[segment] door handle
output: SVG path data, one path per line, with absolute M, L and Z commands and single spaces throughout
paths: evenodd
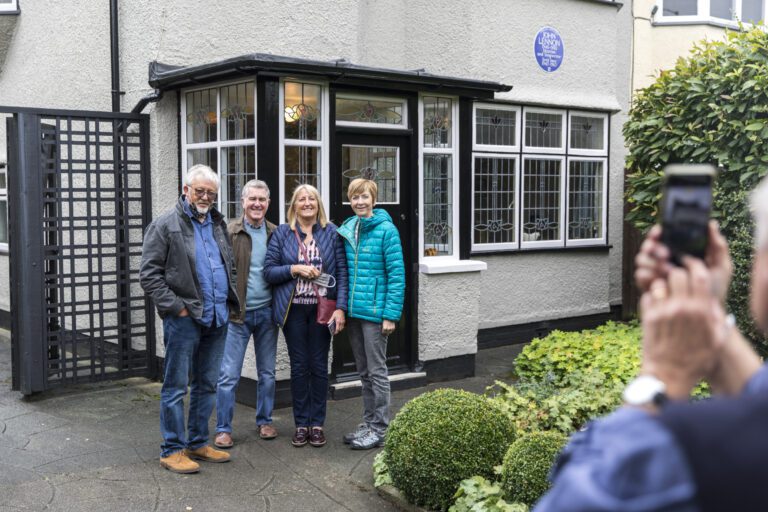
M 406 216 L 405 213 L 401 213 L 400 216 L 401 220 L 404 221 L 406 220 Z

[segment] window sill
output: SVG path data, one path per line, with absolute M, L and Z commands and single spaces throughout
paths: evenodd
M 614 247 L 609 244 L 607 245 L 587 245 L 583 246 L 557 247 L 543 247 L 519 249 L 496 250 L 484 251 L 475 251 L 471 252 L 471 257 L 480 257 L 488 255 L 513 255 L 518 254 L 541 253 L 564 252 L 607 252 Z
M 428 259 L 419 264 L 419 271 L 424 274 L 439 274 L 452 273 L 475 272 L 486 270 L 488 265 L 484 262 L 475 260 L 459 260 L 447 259 L 432 261 Z
M 720 21 L 715 19 L 707 18 L 702 17 L 698 19 L 690 19 L 679 20 L 667 18 L 663 19 L 655 19 L 651 22 L 653 26 L 709 26 L 739 31 L 739 26 L 737 22 L 725 20 Z M 749 30 L 754 27 L 752 23 L 744 23 L 743 26 L 745 30 Z

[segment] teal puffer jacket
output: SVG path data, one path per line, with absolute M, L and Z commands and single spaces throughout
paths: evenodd
M 384 319 L 398 322 L 401 316 L 405 293 L 405 272 L 402 247 L 398 231 L 389 214 L 381 209 L 374 209 L 372 217 L 361 219 L 357 216 L 349 217 L 337 231 L 344 239 L 348 266 L 349 284 L 347 315 L 353 317 L 374 322 L 381 323 Z

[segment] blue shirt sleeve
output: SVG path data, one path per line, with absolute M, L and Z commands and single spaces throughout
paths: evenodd
M 768 393 L 768 362 L 763 366 L 753 375 L 747 383 L 743 391 L 743 395 L 756 395 Z
M 535 506 L 534 512 L 568 512 L 668 511 L 691 512 L 699 510 L 694 501 L 695 485 L 683 453 L 669 432 L 647 412 L 637 408 L 623 407 L 610 415 L 593 422 L 584 430 L 575 434 L 556 462 L 551 474 L 552 488 Z

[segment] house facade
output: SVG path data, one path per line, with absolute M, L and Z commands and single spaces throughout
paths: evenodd
M 119 110 L 128 112 L 141 102 L 149 116 L 150 183 L 146 183 L 155 217 L 174 203 L 180 191 L 183 171 L 195 163 L 207 163 L 222 176 L 219 208 L 229 219 L 238 216 L 241 184 L 257 176 L 271 187 L 270 221 L 284 222 L 286 203 L 298 182 L 318 186 L 333 222 L 340 223 L 352 213 L 343 191 L 350 180 L 362 175 L 376 180 L 380 189 L 379 205 L 389 211 L 400 231 L 405 251 L 408 295 L 402 320 L 388 347 L 392 374 L 433 379 L 472 375 L 477 347 L 523 341 L 525 336 L 559 325 L 578 325 L 613 315 L 621 307 L 623 171 L 624 150 L 621 129 L 630 101 L 631 79 L 632 8 L 609 0 L 531 0 L 434 3 L 417 0 L 302 2 L 294 5 L 268 0 L 239 0 L 224 7 L 201 1 L 113 1 L 119 17 L 110 16 L 109 3 L 3 0 L 10 6 L 0 18 L 7 36 L 0 38 L 0 106 L 110 111 L 112 104 L 112 50 L 118 48 Z M 343 335 L 333 341 L 333 381 L 354 380 L 354 363 Z M 0 122 L 0 216 L 8 203 L 6 126 Z M 7 229 L 0 219 L 0 282 L 10 283 Z M 7 327 L 11 313 L 9 287 L 0 287 L 0 319 Z M 281 339 L 277 379 L 288 379 L 287 356 Z M 247 359 L 243 375 L 254 380 L 253 362 Z M 110 23 L 118 29 L 111 43 Z

